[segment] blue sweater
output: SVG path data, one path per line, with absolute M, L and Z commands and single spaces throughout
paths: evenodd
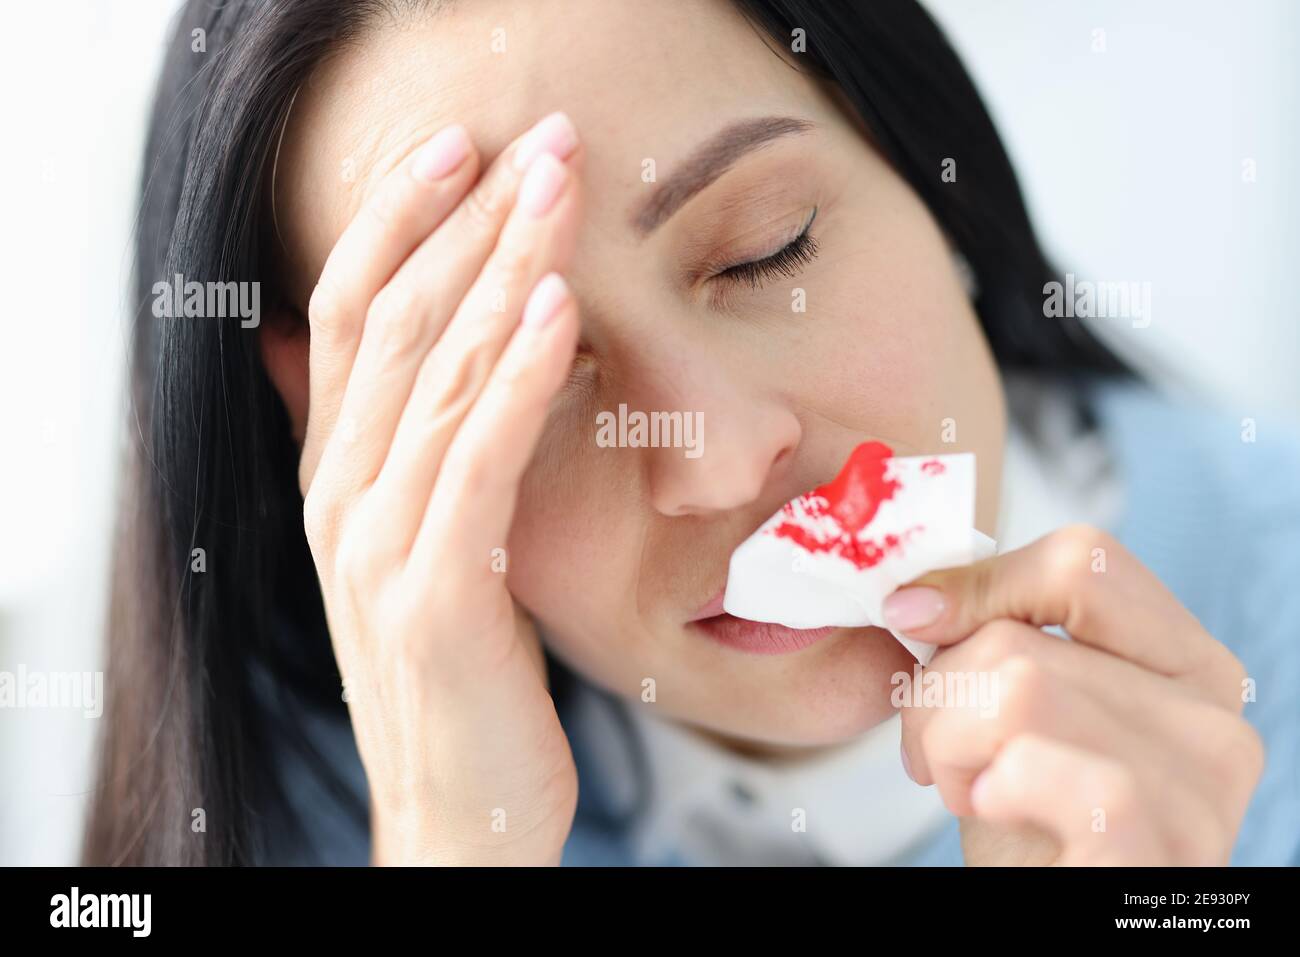
M 1256 442 L 1243 441 L 1241 420 L 1174 405 L 1135 383 L 1090 386 L 1086 396 L 1112 453 L 1125 494 L 1121 518 L 1110 531 L 1148 565 L 1216 638 L 1231 648 L 1256 682 L 1256 700 L 1246 705 L 1245 716 L 1261 734 L 1267 751 L 1266 766 L 1240 832 L 1231 862 L 1246 865 L 1300 865 L 1300 649 L 1300 436 L 1260 418 Z M 270 827 L 271 844 L 263 859 L 271 863 L 366 864 L 369 859 L 369 837 L 363 813 L 367 790 L 347 715 L 303 714 L 306 737 L 352 792 L 341 799 L 286 742 L 274 745 L 281 780 L 299 827 Z M 628 822 L 619 819 L 609 782 L 598 780 L 586 755 L 581 725 L 561 704 L 560 715 L 573 749 L 580 780 L 578 811 L 563 857 L 565 865 L 676 864 L 681 859 L 637 860 L 630 849 Z M 962 859 L 956 818 L 952 818 L 904 863 L 912 865 L 961 865 Z

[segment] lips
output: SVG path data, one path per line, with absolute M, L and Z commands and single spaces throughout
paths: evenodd
M 708 637 L 727 647 L 753 654 L 785 654 L 800 650 L 831 635 L 839 629 L 832 627 L 809 629 L 796 629 L 773 623 L 751 621 L 725 613 L 722 608 L 724 588 L 697 612 L 688 624 Z
M 693 622 L 703 619 L 710 618 L 723 614 L 723 601 L 725 593 L 725 586 L 719 589 L 715 596 L 709 601 L 689 620 Z

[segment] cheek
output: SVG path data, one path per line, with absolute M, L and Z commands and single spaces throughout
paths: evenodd
M 573 507 L 573 502 L 558 502 L 554 496 L 548 500 L 543 494 L 528 494 L 526 485 L 520 497 L 507 545 L 510 562 L 507 580 L 511 593 L 533 613 L 559 625 L 555 611 L 565 605 L 555 599 L 562 593 L 586 594 L 587 589 L 580 587 L 598 567 L 590 546 L 595 532 L 583 509 Z
M 898 218 L 889 226 L 890 242 L 875 245 L 866 281 L 854 279 L 848 283 L 862 289 L 860 310 L 852 312 L 852 296 L 844 296 L 845 314 L 867 332 L 855 342 L 856 348 L 844 350 L 845 375 L 857 370 L 859 403 L 876 433 L 893 439 L 896 451 L 914 454 L 924 451 L 975 452 L 977 457 L 977 526 L 990 535 L 994 531 L 1000 483 L 1005 411 L 997 368 L 972 305 L 955 272 L 949 248 L 927 214 L 917 211 Z
M 803 377 L 817 392 L 806 396 L 808 403 L 830 420 L 887 440 L 900 453 L 934 447 L 939 440 L 940 423 L 963 399 L 962 354 L 979 355 L 970 338 L 977 327 L 965 297 L 947 281 L 946 249 L 897 229 L 888 244 L 861 242 L 851 255 L 827 272 L 815 291 L 820 300 L 816 313 L 809 309 L 815 332 L 800 343 L 801 365 L 816 369 L 816 375 Z
M 629 556 L 635 556 L 635 520 L 628 497 L 616 493 L 622 486 L 600 474 L 600 460 L 589 450 L 574 456 L 572 449 L 565 457 L 540 455 L 524 478 L 507 546 L 510 559 L 507 583 L 514 597 L 544 624 L 554 644 L 573 640 L 573 636 L 608 633 L 625 609 L 621 600 L 631 594 Z

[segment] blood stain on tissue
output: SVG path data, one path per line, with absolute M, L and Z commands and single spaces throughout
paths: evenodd
M 943 474 L 946 470 L 945 465 L 937 459 L 931 459 L 921 464 L 920 468 L 922 472 L 928 475 L 938 475 Z
M 889 447 L 879 442 L 859 444 L 835 479 L 797 499 L 805 518 L 813 527 L 798 523 L 793 501 L 786 504 L 782 508 L 789 521 L 783 521 L 770 531 L 778 537 L 785 538 L 811 553 L 831 553 L 850 562 L 860 569 L 871 568 L 890 555 L 900 550 L 909 536 L 920 530 L 920 525 L 902 534 L 888 533 L 878 540 L 858 538 L 858 533 L 872 521 L 882 503 L 892 498 L 901 486 L 897 479 L 887 477 L 887 462 L 894 454 Z M 828 535 L 815 530 L 827 518 L 833 519 L 837 532 Z M 934 463 L 942 470 L 942 463 Z

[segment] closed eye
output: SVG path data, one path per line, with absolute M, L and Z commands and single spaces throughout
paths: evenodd
M 808 264 L 815 259 L 818 249 L 817 240 L 809 234 L 817 213 L 815 208 L 807 223 L 798 236 L 776 252 L 760 259 L 736 264 L 719 271 L 713 278 L 736 284 L 746 285 L 755 290 L 761 289 L 765 280 L 794 277 Z

